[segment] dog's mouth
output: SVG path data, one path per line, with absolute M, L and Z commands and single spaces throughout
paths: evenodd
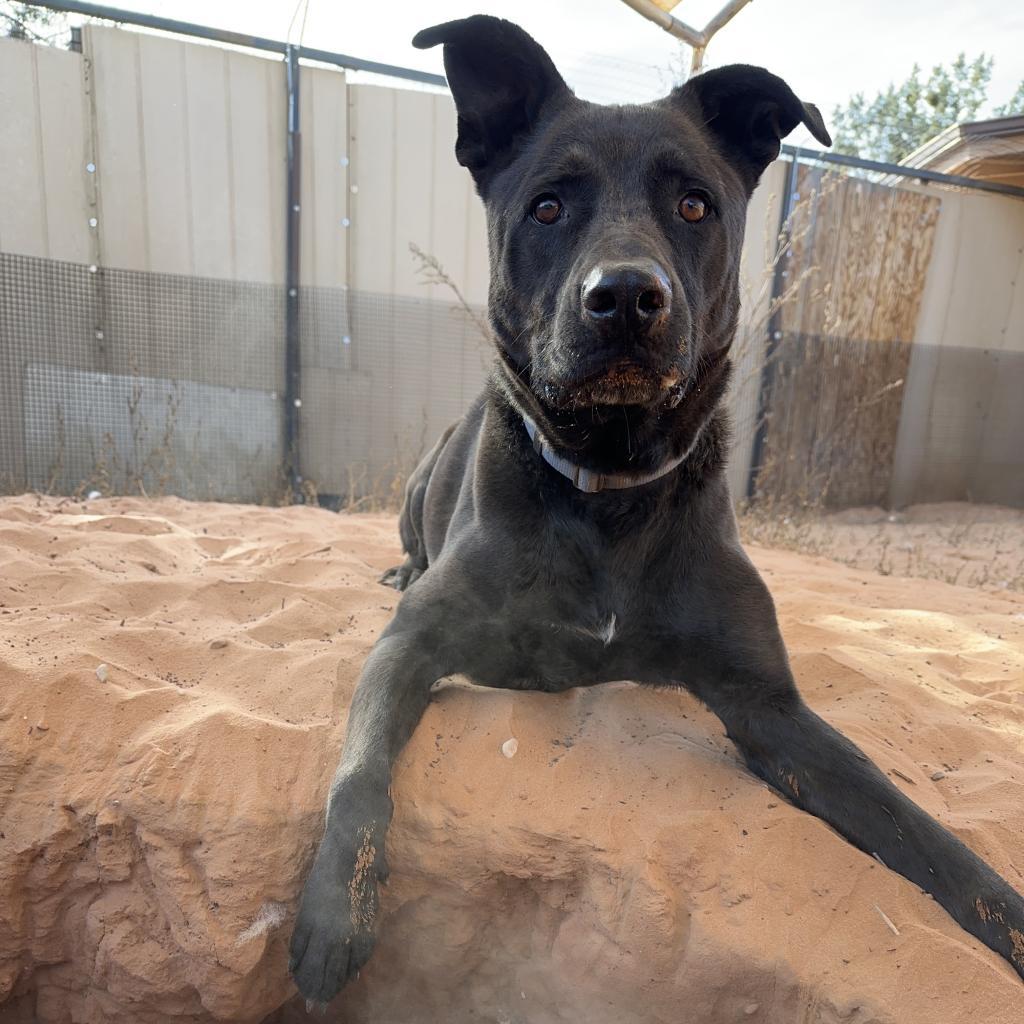
M 659 371 L 632 359 L 622 359 L 568 385 L 548 384 L 544 386 L 544 398 L 557 409 L 572 406 L 614 406 L 637 405 L 651 406 L 660 402 L 678 404 L 685 390 L 685 381 L 681 370 L 674 366 L 665 371 Z

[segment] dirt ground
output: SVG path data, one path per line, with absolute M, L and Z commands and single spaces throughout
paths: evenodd
M 286 971 L 288 937 L 360 668 L 398 600 L 375 579 L 399 558 L 395 516 L 128 498 L 82 502 L 25 496 L 0 499 L 0 1015 L 4 1024 L 180 1024 L 306 1020 Z M 1008 964 L 958 928 L 932 900 L 747 773 L 716 719 L 685 692 L 622 683 L 554 695 L 485 690 L 454 679 L 443 684 L 395 768 L 395 810 L 378 951 L 357 981 L 330 1007 L 327 1019 L 342 1024 L 839 1024 L 1020 1024 L 1024 989 Z M 1020 568 L 1020 519 L 991 512 L 965 530 L 938 511 L 908 513 L 906 523 L 852 512 L 792 533 L 851 563 L 878 566 L 873 537 L 885 537 L 884 575 L 814 556 L 752 544 L 751 555 L 773 592 L 798 685 L 813 708 L 862 747 L 895 783 L 1019 887 L 1024 886 L 1024 597 L 1011 586 Z M 906 567 L 934 578 L 899 577 Z
M 935 579 L 958 585 L 1024 592 L 1024 511 L 997 506 L 951 502 L 911 506 L 897 513 L 877 508 L 858 508 L 832 513 L 761 515 L 752 513 L 741 516 L 741 529 L 746 541 L 824 556 L 857 568 L 867 569 L 889 576 Z

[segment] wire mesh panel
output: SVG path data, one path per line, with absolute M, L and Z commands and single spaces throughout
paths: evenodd
M 462 415 L 482 386 L 494 356 L 489 341 L 461 305 L 400 296 L 313 288 L 301 290 L 302 407 L 300 423 L 302 475 L 323 499 L 362 508 L 394 503 L 401 498 L 405 477 L 448 425 Z
M 0 483 L 5 491 L 171 493 L 194 498 L 267 502 L 284 497 L 283 457 L 284 289 L 275 286 L 89 267 L 3 253 L 0 257 L 0 440 Z M 477 323 L 459 305 L 398 296 L 352 293 L 340 288 L 302 288 L 300 326 L 302 381 L 299 416 L 301 473 L 311 492 L 331 501 L 369 505 L 394 501 L 400 494 L 405 475 L 447 425 L 461 415 L 483 383 L 493 354 Z
M 281 289 L 267 286 L 96 268 L 4 253 L 0 257 L 0 370 L 4 400 L 0 408 L 0 479 L 8 491 L 32 489 L 69 493 L 96 488 L 108 492 L 174 493 L 194 497 L 265 501 L 280 492 L 281 412 L 278 396 L 283 373 Z

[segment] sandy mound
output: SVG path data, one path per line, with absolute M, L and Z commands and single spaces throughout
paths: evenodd
M 286 943 L 303 872 L 310 858 L 354 680 L 396 597 L 373 581 L 398 555 L 393 518 L 164 501 L 112 500 L 82 504 L 25 498 L 0 500 L 0 1019 L 13 1022 L 281 1021 L 299 1017 L 285 971 Z M 478 690 L 454 682 L 445 685 L 399 763 L 381 944 L 361 980 L 330 1009 L 335 1021 L 391 1024 L 450 1022 L 670 1024 L 859 1022 L 1010 1024 L 1024 1017 L 1024 987 L 1006 964 L 960 930 L 932 901 L 743 772 L 718 723 L 684 693 L 612 686 L 555 696 Z M 758 550 L 753 555 L 774 589 L 798 678 L 812 706 L 863 746 L 900 785 L 1020 887 L 1024 879 L 1024 597 L 869 574 L 789 553 Z M 519 740 L 513 759 L 500 753 L 510 736 Z

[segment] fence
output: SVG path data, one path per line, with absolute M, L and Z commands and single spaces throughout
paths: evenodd
M 902 507 L 911 503 L 962 500 L 1024 506 L 1024 401 L 1024 302 L 1018 283 L 1024 280 L 1024 203 L 1019 198 L 910 184 L 898 188 L 798 163 L 770 168 L 753 202 L 742 276 L 748 302 L 737 345 L 738 382 L 732 394 L 737 425 L 731 473 L 732 492 L 776 504 Z M 780 237 L 773 231 L 781 206 L 789 208 Z
M 885 505 L 889 499 L 905 381 L 941 203 L 937 197 L 846 178 L 829 178 L 820 170 L 799 165 L 793 185 L 804 200 L 794 204 L 787 227 L 788 245 L 783 254 L 784 289 L 772 319 L 761 403 L 766 418 L 760 428 L 750 485 L 755 496 L 777 503 L 795 499 L 808 504 Z
M 286 101 L 283 66 L 278 60 L 91 24 L 83 29 L 81 54 L 0 39 L 0 91 L 5 103 L 0 158 L 6 182 L 0 192 L 0 389 L 0 485 L 7 490 L 165 490 L 194 497 L 268 501 L 285 493 Z M 410 251 L 410 242 L 443 262 L 469 303 L 482 310 L 487 284 L 483 214 L 467 176 L 453 161 L 454 117 L 447 95 L 348 83 L 343 71 L 305 66 L 301 93 L 302 159 L 299 237 L 299 465 L 306 484 L 329 496 L 361 494 L 386 486 L 465 408 L 484 380 L 491 356 L 478 329 L 442 283 L 430 283 Z
M 337 503 L 391 498 L 407 469 L 480 388 L 492 359 L 481 329 L 488 277 L 483 210 L 453 156 L 455 116 L 447 94 L 352 83 L 343 70 L 304 64 L 298 96 L 298 211 L 288 209 L 286 63 L 249 53 L 91 24 L 82 29 L 80 54 L 0 39 L 0 169 L 0 489 L 166 493 L 227 500 L 273 501 L 302 489 Z M 1024 505 L 1024 304 L 1017 286 L 1024 258 L 1024 203 L 1015 198 L 922 186 L 893 189 L 802 162 L 794 178 L 785 160 L 770 168 L 751 205 L 743 270 L 747 312 L 737 345 L 736 440 L 730 476 L 735 495 L 849 505 L 969 498 Z M 297 309 L 293 359 L 287 333 L 289 307 Z M 295 448 L 289 452 L 289 419 L 298 427 Z

